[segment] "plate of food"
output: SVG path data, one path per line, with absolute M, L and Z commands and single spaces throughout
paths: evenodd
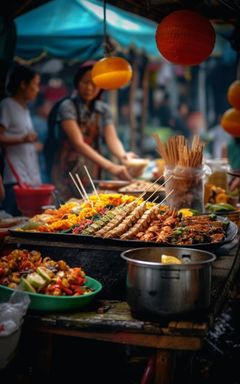
M 7 228 L 12 227 L 25 221 L 27 221 L 28 218 L 21 216 L 17 217 L 13 217 L 1 218 L 0 221 L 0 228 Z
M 148 165 L 150 161 L 149 159 L 141 158 L 131 158 L 133 159 L 126 160 L 124 164 L 125 164 L 127 168 L 130 175 L 135 178 L 142 176 L 142 175 L 144 171 Z
M 165 196 L 165 188 L 159 184 L 143 180 L 136 180 L 132 182 L 131 182 L 127 185 L 119 189 L 119 192 L 125 194 L 136 196 L 138 196 L 142 195 L 145 201 L 146 200 L 153 201 L 153 199 L 156 203 L 160 203 L 161 201 Z
M 31 301 L 28 309 L 34 310 L 43 311 L 61 311 L 66 310 L 79 309 L 84 307 L 91 303 L 94 298 L 99 291 L 103 288 L 100 282 L 90 277 L 86 276 L 86 280 L 85 287 L 89 289 L 89 292 L 82 295 L 76 296 L 56 296 L 37 293 L 27 292 L 29 296 Z M 8 299 L 15 290 L 2 285 L 0 285 L 0 299 Z
M 123 187 L 127 186 L 129 183 L 129 181 L 121 180 L 93 180 L 93 183 L 98 186 L 98 189 L 103 190 L 118 190 Z
M 11 217 L 9 218 L 4 218 L 0 219 L 0 239 L 2 239 L 9 234 L 9 230 L 14 228 L 18 225 L 21 225 L 25 223 L 28 219 L 25 217 Z
M 38 251 L 29 251 L 25 249 L 16 249 L 0 258 L 0 270 L 2 270 L 0 277 L 0 299 L 8 299 L 15 290 L 25 291 L 30 296 L 30 304 L 29 309 L 45 311 L 55 311 L 76 309 L 84 307 L 92 301 L 97 293 L 103 288 L 100 282 L 86 275 L 81 267 L 71 267 L 63 260 L 55 261 L 49 257 L 45 257 Z

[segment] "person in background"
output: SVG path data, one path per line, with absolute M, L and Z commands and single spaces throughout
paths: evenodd
M 204 136 L 205 126 L 205 120 L 203 115 L 202 112 L 193 110 L 194 111 L 189 112 L 187 119 L 187 123 L 189 130 L 189 139 L 191 139 L 195 136 L 193 135 L 198 135 L 202 137 Z
M 125 165 L 126 161 L 136 156 L 134 153 L 126 151 L 118 137 L 109 106 L 101 98 L 102 90 L 93 83 L 91 72 L 95 61 L 87 61 L 80 66 L 74 78 L 74 84 L 76 91 L 76 98 L 66 99 L 60 104 L 58 111 L 57 120 L 60 125 L 60 131 L 61 137 L 59 146 L 53 162 L 51 173 L 51 180 L 64 200 L 74 196 L 79 197 L 79 194 L 76 189 L 69 176 L 70 171 L 73 175 L 78 174 L 84 186 L 89 185 L 89 180 L 83 166 L 86 165 L 92 179 L 99 179 L 101 168 L 110 173 L 114 178 L 125 180 L 132 180 Z M 108 151 L 118 160 L 118 164 L 101 155 L 101 143 L 103 140 L 106 144 Z
M 229 159 L 228 160 L 231 168 L 231 170 L 236 171 L 240 173 L 240 137 L 235 137 L 231 136 L 230 138 L 223 149 L 223 156 L 224 156 Z M 240 190 L 240 177 L 237 176 L 232 178 L 229 184 L 229 190 L 232 192 L 236 190 Z
M 44 154 L 44 147 L 47 137 L 48 129 L 48 125 L 47 121 L 49 113 L 53 105 L 53 102 L 45 98 L 45 94 L 39 94 L 35 104 L 34 103 L 34 108 L 31 114 L 32 122 L 35 130 L 38 136 L 38 141 L 35 145 L 36 151 L 38 152 L 41 177 L 43 183 L 48 183 L 49 179 L 47 171 L 46 160 Z
M 187 102 L 183 100 L 184 101 L 180 101 L 177 107 L 177 111 L 173 119 L 173 124 L 172 126 L 174 130 L 174 135 L 182 135 L 186 138 L 190 138 L 190 130 L 188 124 L 188 117 L 190 113 L 190 110 Z
M 16 65 L 10 73 L 7 85 L 7 92 L 9 96 L 3 99 L 0 103 L 0 144 L 3 150 L 4 162 L 3 179 L 5 190 L 5 198 L 2 203 L 2 208 L 7 212 L 15 216 L 20 214 L 17 208 L 15 195 L 13 187 L 18 182 L 14 174 L 13 169 L 18 176 L 22 183 L 34 186 L 41 184 L 40 169 L 39 170 L 38 158 L 35 147 L 37 140 L 37 135 L 33 127 L 28 106 L 28 102 L 35 100 L 39 91 L 40 77 L 33 69 L 20 65 Z
M 237 177 L 233 177 L 233 178 L 229 184 L 229 190 L 233 192 L 234 191 L 237 189 L 240 191 L 240 176 L 235 176 Z
M 222 152 L 224 157 L 228 158 L 229 163 L 232 170 L 239 169 L 240 169 L 240 137 L 236 137 L 230 136 L 230 139 L 227 141 L 225 146 L 224 147 Z
M 172 127 L 173 125 L 173 116 L 171 106 L 171 101 L 169 93 L 165 90 L 164 89 L 164 93 L 163 98 L 158 108 L 159 124 L 162 127 Z
M 220 123 L 222 114 L 220 114 L 217 119 L 217 121 L 215 125 L 208 130 L 207 135 L 210 149 L 211 155 L 213 159 L 219 159 L 225 157 L 227 156 L 225 155 L 224 157 L 224 153 L 226 150 L 226 143 L 230 138 L 231 137 L 222 127 Z

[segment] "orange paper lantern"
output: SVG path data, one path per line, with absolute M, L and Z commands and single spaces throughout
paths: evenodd
M 228 89 L 227 96 L 229 102 L 234 108 L 239 109 L 240 109 L 240 80 L 235 80 L 229 87 Z
M 224 113 L 221 119 L 221 125 L 225 131 L 235 137 L 240 137 L 240 110 L 234 108 L 230 108 Z
M 156 43 L 159 51 L 166 59 L 175 64 L 184 65 L 197 65 L 206 59 L 211 53 L 215 44 L 215 31 L 210 21 L 195 11 L 185 10 L 180 10 L 173 12 L 164 18 L 159 24 L 156 31 Z
M 95 84 L 99 87 L 103 89 L 109 89 L 107 90 L 115 89 L 119 88 L 128 83 L 132 76 L 132 69 L 129 63 L 124 59 L 120 57 L 107 57 L 98 61 L 94 66 L 92 70 L 92 79 Z

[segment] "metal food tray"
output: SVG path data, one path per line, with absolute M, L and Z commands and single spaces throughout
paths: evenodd
M 169 246 L 174 247 L 183 247 L 180 245 L 176 245 L 168 243 L 164 243 L 148 242 L 136 240 L 125 240 L 110 238 L 105 239 L 100 237 L 86 236 L 80 234 L 64 233 L 60 232 L 56 233 L 47 233 L 39 232 L 23 231 L 19 231 L 16 229 L 10 229 L 9 233 L 13 236 L 26 239 L 45 240 L 50 242 L 52 241 L 81 243 L 85 244 L 117 246 L 126 248 L 149 247 Z M 222 241 L 214 243 L 200 243 L 189 245 L 184 245 L 184 248 L 196 248 L 200 249 L 213 250 L 217 249 L 226 244 L 234 240 L 237 235 L 238 231 L 238 226 L 234 222 L 230 221 L 228 226 L 225 239 Z M 225 219 L 221 217 L 217 217 L 217 219 L 222 221 Z

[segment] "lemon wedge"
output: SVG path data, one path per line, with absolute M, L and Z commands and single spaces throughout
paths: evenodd
M 182 264 L 181 260 L 174 256 L 164 255 L 165 254 L 161 255 L 161 262 L 165 264 Z
M 181 213 L 183 217 L 188 216 L 193 216 L 193 211 L 192 213 L 191 209 L 187 208 L 183 208 L 177 211 L 179 212 L 177 213 Z

